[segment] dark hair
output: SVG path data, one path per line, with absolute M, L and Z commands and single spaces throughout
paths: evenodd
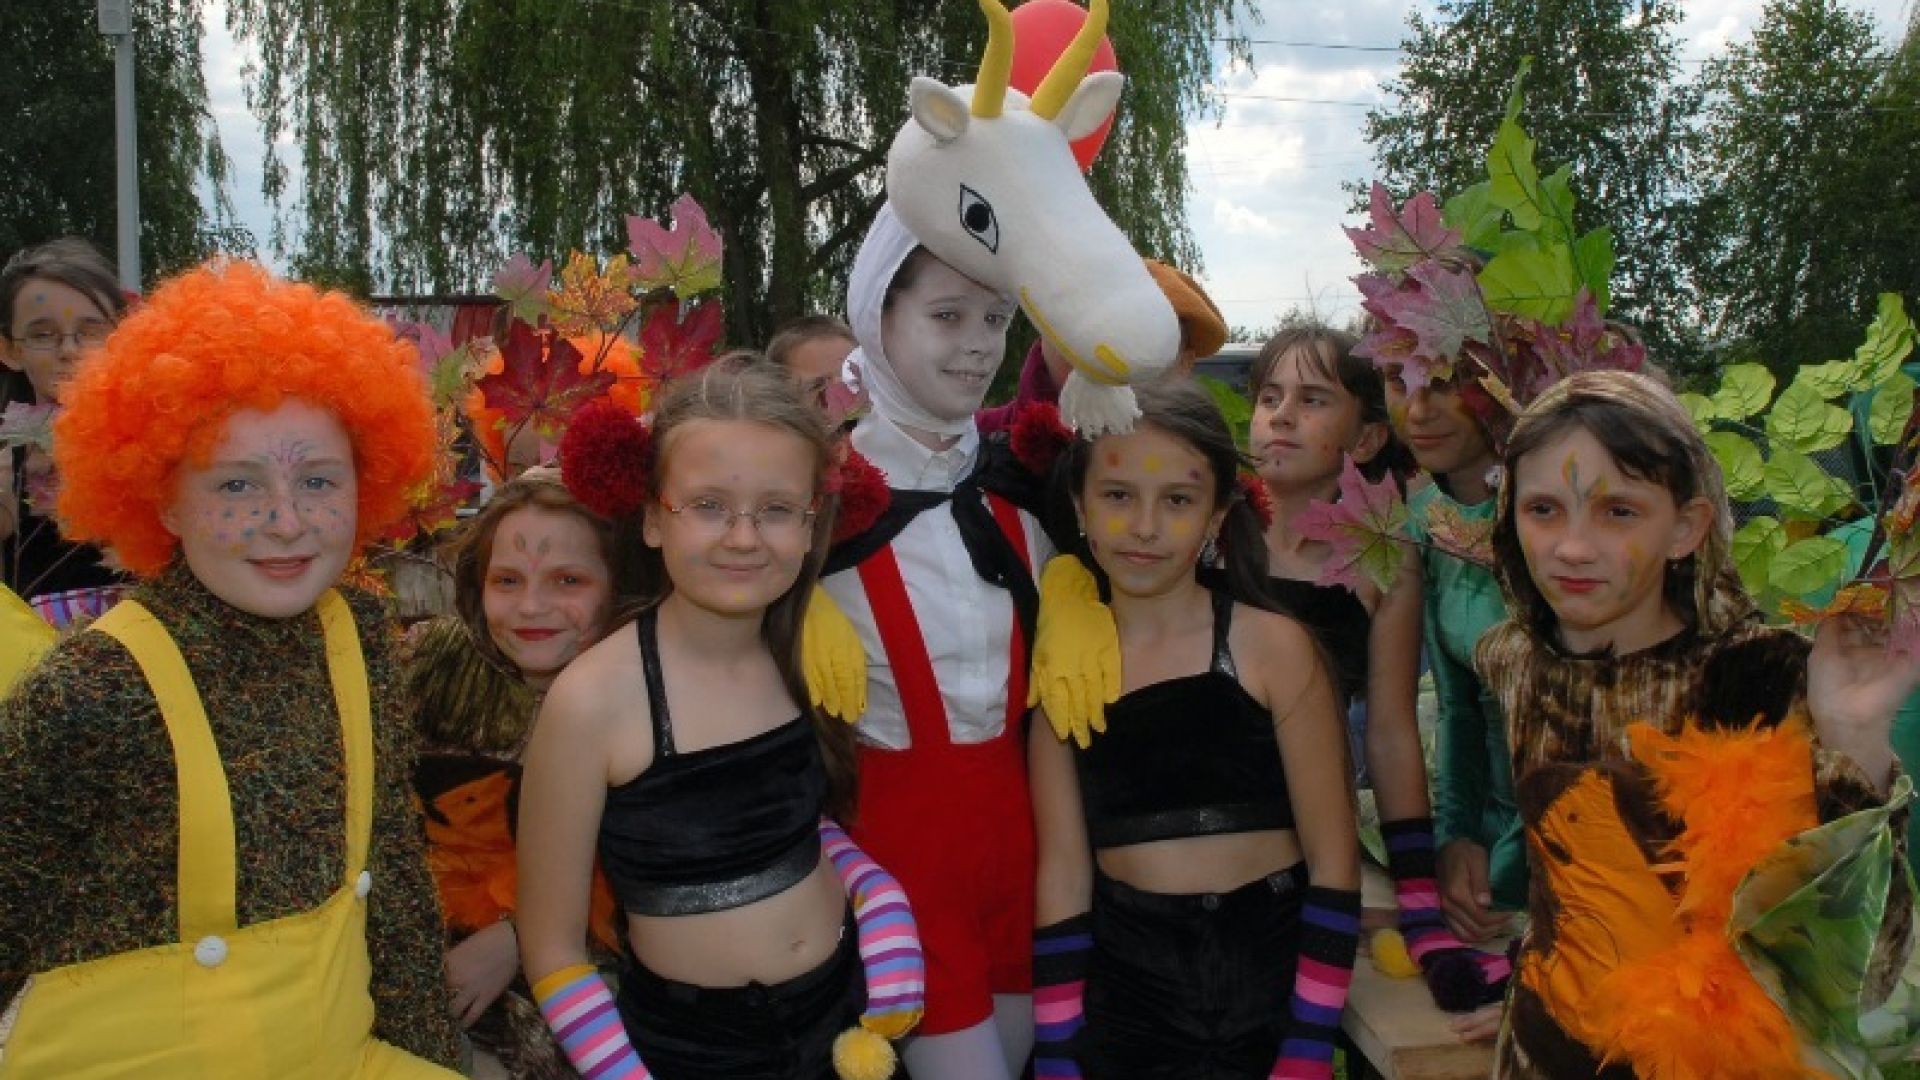
M 34 280 L 51 281 L 71 288 L 89 297 L 111 321 L 118 322 L 127 305 L 113 264 L 85 239 L 69 236 L 16 252 L 0 270 L 0 332 L 11 338 L 14 330 L 12 323 L 15 302 L 27 284 Z M 5 379 L 0 379 L 0 404 L 16 400 L 26 400 L 31 391 L 23 374 L 16 376 L 8 371 Z
M 1227 588 L 1236 601 L 1271 610 L 1280 610 L 1267 594 L 1268 559 L 1264 530 L 1257 514 L 1240 491 L 1238 476 L 1251 462 L 1239 448 L 1216 402 L 1189 377 L 1172 377 L 1134 388 L 1142 415 L 1137 422 L 1158 429 L 1187 444 L 1206 459 L 1213 475 L 1214 506 L 1227 508 L 1217 542 L 1224 560 Z M 1096 440 L 1080 438 L 1070 444 L 1057 468 L 1056 482 L 1065 486 L 1060 495 L 1069 499 L 1082 497 Z M 1104 576 L 1082 536 L 1075 544 L 1077 554 L 1104 583 Z
M 798 436 L 812 451 L 816 493 L 824 495 L 832 455 L 827 428 L 821 415 L 805 400 L 785 372 L 747 351 L 727 355 L 694 374 L 672 382 L 656 400 L 652 424 L 653 452 L 648 490 L 660 492 L 680 427 L 697 420 L 746 421 Z M 829 504 L 824 499 L 813 521 L 811 548 L 793 585 L 767 608 L 762 620 L 762 635 L 788 691 L 809 717 L 821 747 L 829 781 L 829 812 L 843 819 L 852 812 L 857 796 L 852 727 L 811 707 L 801 654 L 801 633 L 805 612 L 830 546 L 833 522 Z M 639 560 L 646 604 L 657 605 L 671 590 L 671 580 L 659 550 L 641 546 Z
M 781 326 L 769 342 L 765 351 L 768 360 L 783 369 L 787 368 L 789 354 L 794 350 L 813 341 L 829 338 L 841 339 L 851 343 L 857 343 L 850 327 L 842 320 L 830 315 L 808 315 L 791 320 Z
M 1558 640 L 1558 620 L 1553 608 L 1533 582 L 1516 526 L 1518 465 L 1524 457 L 1579 429 L 1590 433 L 1626 475 L 1664 487 L 1679 507 L 1702 495 L 1713 499 L 1719 490 L 1700 471 L 1706 447 L 1676 402 L 1673 416 L 1660 416 L 1641 404 L 1617 397 L 1598 376 L 1621 376 L 1617 371 L 1575 375 L 1523 414 L 1510 435 L 1503 458 L 1505 473 L 1498 499 L 1499 508 L 1492 537 L 1497 575 L 1507 592 L 1513 616 L 1539 640 Z M 1665 568 L 1663 602 L 1690 627 L 1698 629 L 1700 551 Z M 1649 387 L 1659 387 L 1655 380 L 1632 375 Z M 1724 497 L 1715 513 L 1725 516 Z
M 1248 373 L 1248 398 L 1255 400 L 1282 360 L 1296 352 L 1315 375 L 1338 383 L 1359 404 L 1361 424 L 1381 424 L 1387 435 L 1378 452 L 1358 467 L 1370 482 L 1391 474 L 1401 484 L 1418 469 L 1411 454 L 1394 433 L 1387 408 L 1384 375 L 1371 360 L 1355 355 L 1358 338 L 1346 332 L 1318 325 L 1281 329 L 1266 342 L 1251 364 Z
M 883 294 L 882 311 L 890 308 L 897 294 L 911 289 L 920 271 L 929 260 L 938 261 L 931 251 L 922 245 L 916 245 L 902 260 L 888 284 Z

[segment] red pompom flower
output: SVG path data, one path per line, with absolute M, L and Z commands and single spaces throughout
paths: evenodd
M 561 441 L 559 456 L 563 482 L 572 494 L 589 509 L 605 517 L 620 518 L 639 512 L 649 499 L 649 477 L 652 461 L 652 439 L 649 427 L 625 407 L 604 398 L 579 407 L 570 418 Z
M 1237 478 L 1241 496 L 1256 515 L 1263 533 L 1271 529 L 1274 521 L 1274 510 L 1269 491 L 1259 476 L 1249 472 L 1240 472 Z
M 1048 476 L 1060 455 L 1069 446 L 1074 436 L 1062 420 L 1057 405 L 1045 402 L 1026 402 L 1018 409 L 1010 432 L 1009 446 L 1018 461 L 1036 476 Z
M 840 498 L 833 533 L 833 542 L 838 543 L 862 534 L 874 525 L 890 505 L 891 495 L 884 473 L 859 453 L 849 449 L 829 480 L 829 490 Z

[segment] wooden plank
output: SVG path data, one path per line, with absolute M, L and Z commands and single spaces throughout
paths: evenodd
M 1482 1080 L 1491 1074 L 1494 1059 L 1492 1043 L 1465 1044 L 1450 1029 L 1451 1018 L 1434 1005 L 1422 978 L 1390 978 L 1376 969 L 1364 949 L 1357 962 L 1342 1026 L 1355 1048 L 1384 1080 Z M 1368 864 L 1363 882 L 1363 894 L 1368 907 L 1373 907 L 1383 888 L 1390 899 L 1392 887 L 1381 870 Z

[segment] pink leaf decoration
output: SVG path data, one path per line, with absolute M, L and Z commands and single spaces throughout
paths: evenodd
M 1435 381 L 1444 381 L 1453 375 L 1451 357 L 1434 359 L 1420 349 L 1418 335 L 1397 323 L 1398 314 L 1406 308 L 1408 298 L 1424 289 L 1419 281 L 1407 276 L 1396 282 L 1383 274 L 1361 274 L 1352 279 L 1363 295 L 1362 306 L 1377 322 L 1355 349 L 1355 355 L 1372 359 L 1377 367 L 1397 370 L 1408 393 L 1413 393 Z
M 0 447 L 27 446 L 50 452 L 52 447 L 52 424 L 58 408 L 52 404 L 32 404 L 24 402 L 15 402 L 8 405 L 0 415 Z
M 1489 322 L 1474 275 L 1466 270 L 1449 270 L 1437 263 L 1424 263 L 1409 272 L 1409 276 L 1423 287 L 1419 291 L 1397 291 L 1387 304 L 1393 323 L 1416 336 L 1418 354 L 1426 358 L 1429 365 L 1456 357 L 1467 342 L 1486 342 L 1490 336 Z
M 1423 261 L 1454 252 L 1461 244 L 1462 234 L 1444 226 L 1436 199 L 1431 192 L 1422 192 L 1409 199 L 1397 214 L 1385 187 L 1377 182 L 1372 187 L 1370 206 L 1370 226 L 1361 229 L 1349 228 L 1344 229 L 1362 259 L 1378 270 L 1388 272 L 1404 271 Z
M 720 287 L 722 244 L 719 234 L 710 226 L 704 210 L 690 195 L 682 195 L 671 208 L 673 224 L 670 230 L 651 220 L 636 216 L 627 217 L 631 253 L 634 257 L 633 278 L 642 289 L 670 288 L 683 300 Z
M 1292 519 L 1289 526 L 1302 536 L 1328 544 L 1331 550 L 1316 582 L 1321 585 L 1342 585 L 1359 593 L 1362 581 L 1369 581 L 1381 592 L 1390 591 L 1401 567 L 1409 511 L 1391 477 L 1372 484 L 1364 479 L 1353 459 L 1347 456 L 1340 479 L 1338 500 L 1332 503 L 1314 502 Z
M 822 403 L 830 428 L 837 430 L 848 422 L 858 420 L 867 410 L 870 404 L 863 390 L 850 387 L 845 380 L 838 378 L 828 379 L 822 393 Z
M 531 324 L 536 323 L 548 312 L 547 295 L 551 285 L 553 267 L 551 260 L 545 260 L 536 268 L 525 254 L 516 254 L 494 274 L 493 291 L 508 304 L 512 317 L 521 319 Z

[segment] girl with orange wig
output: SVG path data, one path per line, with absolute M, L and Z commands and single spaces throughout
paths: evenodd
M 442 923 L 409 790 L 412 756 L 385 613 L 374 599 L 335 588 L 350 558 L 401 515 L 432 467 L 434 419 L 410 348 L 346 297 L 280 281 L 250 263 L 213 263 L 165 284 L 82 364 L 65 389 L 54 442 L 63 533 L 107 548 L 142 581 L 121 605 L 52 651 L 0 707 L 0 799 L 10 822 L 0 834 L 0 997 L 30 980 L 0 1070 L 0 1077 L 447 1077 L 461 1054 L 442 979 Z

